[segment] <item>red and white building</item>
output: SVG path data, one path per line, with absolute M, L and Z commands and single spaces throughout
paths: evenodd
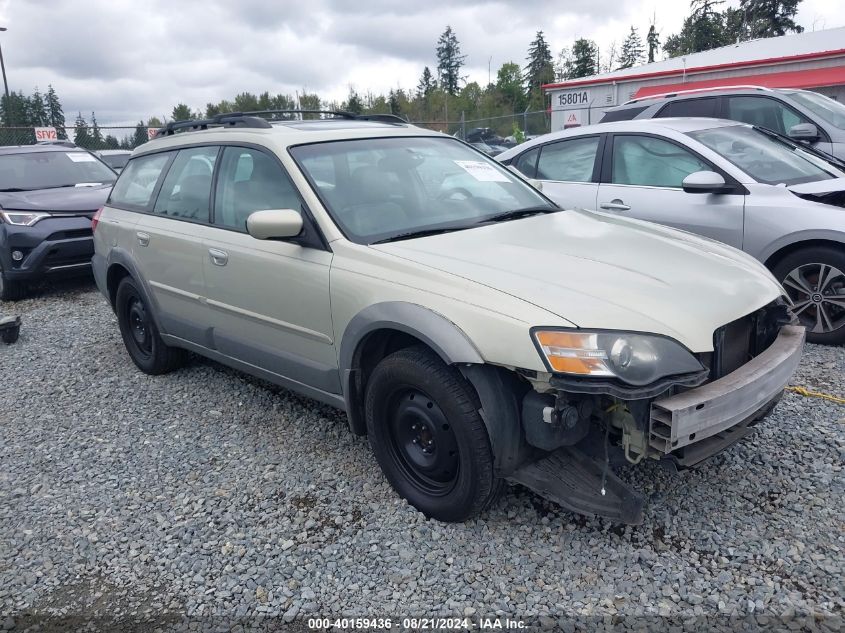
M 759 86 L 771 88 L 799 88 L 813 90 L 845 103 L 845 27 L 750 41 L 613 72 L 546 85 L 544 89 L 551 98 L 551 131 L 598 122 L 603 112 L 609 107 L 622 104 L 631 99 L 667 92 L 732 85 Z

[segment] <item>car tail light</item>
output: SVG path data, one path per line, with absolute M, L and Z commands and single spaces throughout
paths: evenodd
M 101 214 L 103 210 L 103 206 L 96 211 L 91 221 L 92 231 L 92 232 L 96 230 Z

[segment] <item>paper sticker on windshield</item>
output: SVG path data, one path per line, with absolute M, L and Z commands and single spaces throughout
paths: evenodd
M 510 182 L 506 175 L 499 171 L 494 166 L 482 161 L 477 161 L 455 160 L 454 163 L 463 169 L 477 180 L 487 182 Z
M 74 162 L 96 162 L 97 159 L 92 155 L 86 152 L 67 152 L 66 154 L 68 158 Z

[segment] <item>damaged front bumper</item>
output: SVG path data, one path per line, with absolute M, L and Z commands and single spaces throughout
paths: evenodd
M 667 396 L 621 403 L 631 427 L 636 426 L 631 410 L 641 412 L 645 428 L 640 433 L 640 454 L 633 460 L 626 444 L 628 428 L 622 428 L 622 441 L 626 460 L 636 463 L 645 457 L 673 462 L 676 466 L 691 467 L 709 458 L 751 433 L 753 424 L 772 410 L 797 367 L 803 350 L 805 331 L 801 326 L 784 325 L 769 347 L 739 368 L 717 380 Z M 644 498 L 615 475 L 609 467 L 607 439 L 610 428 L 628 427 L 612 417 L 617 413 L 611 413 L 603 421 L 606 431 L 601 432 L 594 426 L 571 445 L 560 445 L 542 458 L 523 464 L 508 477 L 574 512 L 605 517 L 628 524 L 641 524 Z M 523 410 L 523 424 L 529 437 L 532 422 Z M 607 410 L 618 410 L 616 404 Z M 565 431 L 557 437 L 567 437 Z M 537 426 L 535 413 L 533 425 Z

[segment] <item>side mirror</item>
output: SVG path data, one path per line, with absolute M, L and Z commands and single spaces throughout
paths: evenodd
M 543 185 L 541 181 L 535 179 L 529 178 L 524 174 L 518 170 L 513 164 L 507 166 L 507 168 L 522 179 L 527 181 L 528 183 L 539 191 L 543 191 Z
M 246 224 L 248 233 L 256 239 L 264 240 L 271 239 L 283 239 L 296 237 L 302 232 L 303 222 L 301 214 L 293 209 L 279 209 L 277 210 L 265 210 L 253 212 L 247 219 Z
M 683 191 L 687 193 L 710 194 L 728 193 L 732 191 L 733 187 L 727 184 L 724 178 L 718 173 L 711 171 L 698 171 L 690 174 L 683 180 L 682 185 Z
M 802 124 L 798 124 L 791 127 L 788 132 L 788 135 L 791 139 L 799 141 L 813 142 L 817 141 L 820 137 L 818 129 L 814 124 L 806 123 Z

